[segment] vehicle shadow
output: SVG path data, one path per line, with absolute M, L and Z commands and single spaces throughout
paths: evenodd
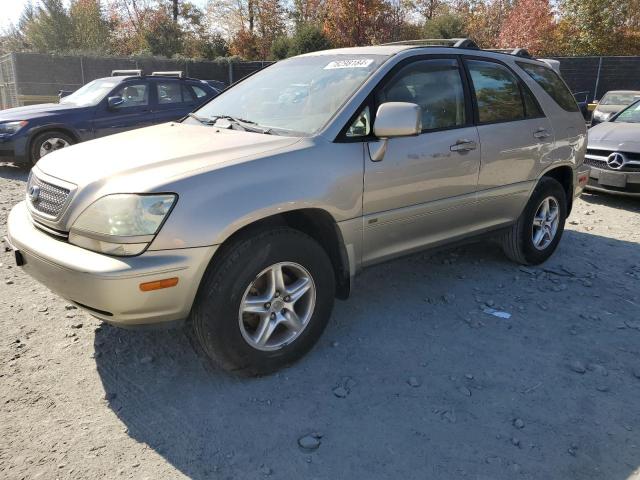
M 203 366 L 182 331 L 126 331 L 104 325 L 95 338 L 96 362 L 110 405 L 134 439 L 147 445 L 191 479 L 224 478 L 439 478 L 602 478 L 625 480 L 638 467 L 637 446 L 640 441 L 640 410 L 633 408 L 640 393 L 640 381 L 631 373 L 640 363 L 638 282 L 640 278 L 640 250 L 636 243 L 568 230 L 557 254 L 541 267 L 525 268 L 507 262 L 497 247 L 484 243 L 432 254 L 424 253 L 371 268 L 360 277 L 350 300 L 337 303 L 330 325 L 315 349 L 297 364 L 272 376 L 253 379 L 239 378 Z M 320 448 L 312 452 L 300 450 L 297 439 L 312 432 L 322 436 Z M 512 314 L 508 319 L 492 316 L 490 308 Z M 338 396 L 332 390 L 341 385 Z
M 24 168 L 14 164 L 0 162 L 0 178 L 25 181 L 27 180 L 29 175 L 29 171 Z
M 594 191 L 592 192 L 586 192 L 581 195 L 580 199 L 588 204 L 603 205 L 609 206 L 613 208 L 618 208 L 633 212 L 640 212 L 640 198 L 617 195 Z

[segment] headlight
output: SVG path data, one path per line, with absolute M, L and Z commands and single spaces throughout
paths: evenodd
M 26 121 L 14 121 L 10 122 L 0 122 L 0 135 L 4 134 L 7 135 L 12 135 L 16 133 L 21 129 L 29 123 Z
M 136 255 L 145 250 L 158 231 L 171 210 L 177 198 L 175 194 L 144 195 L 132 194 L 116 194 L 106 196 L 99 199 L 82 212 L 72 226 L 69 235 L 69 242 L 87 249 L 111 255 L 126 256 Z

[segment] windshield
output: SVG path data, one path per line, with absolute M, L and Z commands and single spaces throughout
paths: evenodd
M 628 105 L 639 99 L 640 99 L 640 92 L 629 92 L 621 93 L 612 92 L 605 94 L 600 103 L 602 105 Z
M 71 104 L 77 106 L 92 106 L 96 105 L 116 86 L 120 83 L 121 79 L 117 78 L 107 78 L 94 80 L 85 85 L 73 93 L 61 99 L 59 104 Z
M 636 102 L 628 107 L 620 113 L 618 115 L 613 121 L 615 122 L 630 123 L 640 123 L 640 102 Z
M 379 55 L 321 55 L 295 58 L 282 61 L 259 72 L 234 86 L 220 95 L 196 112 L 199 117 L 207 119 L 223 116 L 239 118 L 269 129 L 280 129 L 294 134 L 309 135 L 321 129 L 356 90 L 384 61 L 388 57 Z

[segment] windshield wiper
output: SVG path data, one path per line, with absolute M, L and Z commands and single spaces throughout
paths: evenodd
M 214 124 L 220 119 L 227 120 L 231 124 L 236 125 L 246 131 L 255 132 L 253 133 L 271 134 L 272 132 L 270 128 L 260 128 L 256 122 L 228 115 L 216 115 L 208 118 L 208 120 Z
M 193 118 L 201 123 L 209 125 L 211 125 L 216 122 L 215 121 L 214 119 L 209 119 L 201 117 L 193 113 L 188 113 L 188 117 L 189 117 Z

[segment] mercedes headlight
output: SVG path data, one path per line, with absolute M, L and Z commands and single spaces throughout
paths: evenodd
M 16 133 L 21 129 L 29 123 L 26 121 L 13 121 L 9 122 L 0 122 L 0 135 L 12 135 Z
M 69 243 L 94 251 L 111 255 L 124 256 L 130 256 L 137 255 L 143 252 L 154 238 L 176 202 L 177 196 L 173 194 L 116 194 L 103 197 L 99 199 L 82 212 L 72 226 L 69 235 Z

